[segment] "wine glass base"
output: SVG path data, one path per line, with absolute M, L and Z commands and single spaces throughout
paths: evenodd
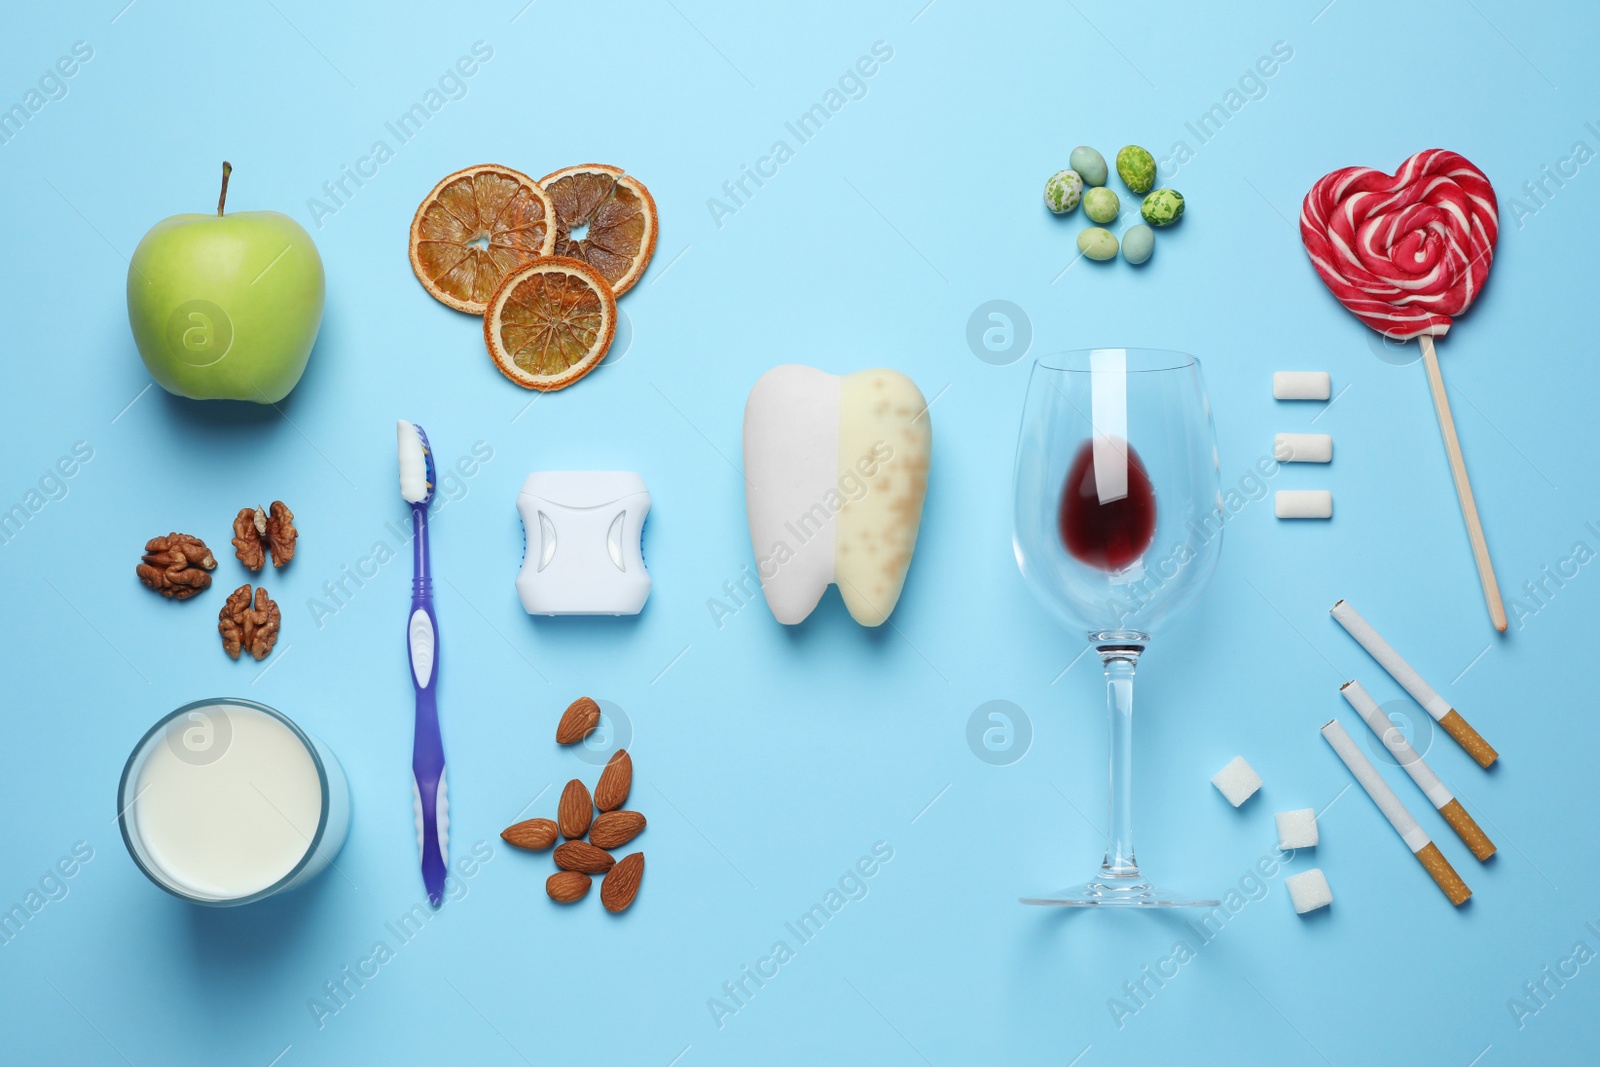
M 1194 897 L 1155 885 L 1142 876 L 1128 877 L 1103 876 L 1086 883 L 1049 893 L 1019 898 L 1021 904 L 1059 907 L 1208 908 L 1220 906 L 1220 900 Z

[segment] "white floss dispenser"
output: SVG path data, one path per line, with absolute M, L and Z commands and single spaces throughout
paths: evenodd
M 519 494 L 517 504 L 525 534 L 524 560 L 515 585 L 524 608 L 533 615 L 631 615 L 640 612 L 650 592 L 651 578 L 645 567 L 641 549 L 642 528 L 651 506 L 651 498 L 641 475 L 631 472 L 566 471 L 530 473 Z

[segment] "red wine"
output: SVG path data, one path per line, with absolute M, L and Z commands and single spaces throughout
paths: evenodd
M 1142 556 L 1152 543 L 1156 524 L 1156 500 L 1148 474 L 1132 446 L 1117 439 L 1109 443 L 1118 450 L 1117 461 L 1121 462 L 1121 449 L 1126 451 L 1126 494 L 1102 503 L 1095 470 L 1093 441 L 1085 441 L 1075 455 L 1063 487 L 1059 515 L 1059 529 L 1064 546 L 1073 557 L 1090 566 L 1107 571 L 1119 571 Z

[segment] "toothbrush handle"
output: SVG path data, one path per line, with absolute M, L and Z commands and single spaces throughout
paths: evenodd
M 438 906 L 442 903 L 447 866 L 448 816 L 445 763 L 436 703 L 439 639 L 432 601 L 431 580 L 427 575 L 426 519 L 417 514 L 418 574 L 414 582 L 412 609 L 407 628 L 407 645 L 416 697 L 413 765 L 415 814 L 422 874 L 431 905 Z

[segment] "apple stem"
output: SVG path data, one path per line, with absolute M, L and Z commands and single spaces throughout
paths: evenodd
M 220 218 L 224 213 L 224 206 L 227 193 L 228 185 L 232 169 L 230 162 L 224 161 L 222 165 L 223 176 L 222 177 L 221 188 L 217 208 L 217 213 Z

